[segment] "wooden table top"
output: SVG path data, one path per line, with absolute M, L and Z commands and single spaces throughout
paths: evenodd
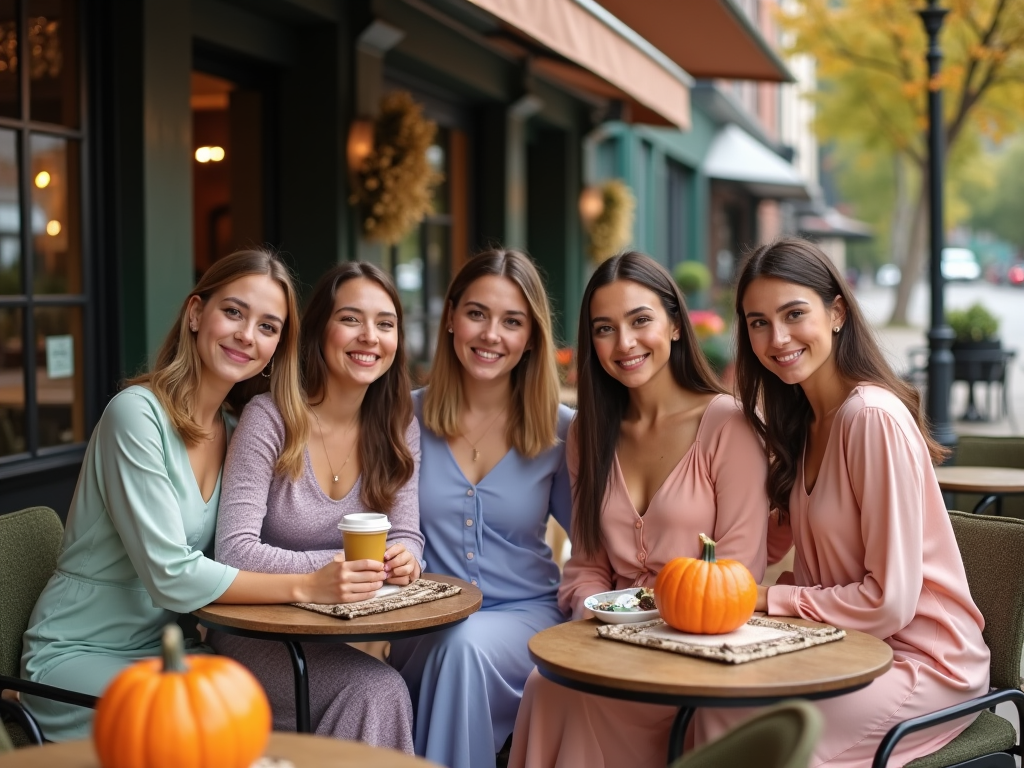
M 849 630 L 844 639 L 790 653 L 740 664 L 730 664 L 673 653 L 598 637 L 595 629 L 601 624 L 595 619 L 560 624 L 536 634 L 529 642 L 530 656 L 538 666 L 568 680 L 617 690 L 671 697 L 769 699 L 818 694 L 858 687 L 872 681 L 889 669 L 892 663 L 892 650 L 885 642 L 865 633 Z M 779 619 L 807 626 L 821 626 L 814 622 L 793 618 Z
M 372 747 L 362 743 L 303 734 L 272 732 L 265 755 L 289 760 L 298 768 L 428 768 L 436 764 L 392 750 Z M 37 747 L 25 747 L 0 756 L 0 768 L 101 768 L 90 740 L 80 740 Z
M 478 610 L 482 603 L 482 593 L 477 587 L 452 576 L 436 574 L 422 574 L 423 578 L 459 586 L 463 589 L 459 594 L 378 614 L 350 619 L 343 619 L 310 611 L 286 604 L 250 605 L 211 604 L 192 613 L 200 622 L 209 627 L 242 630 L 248 632 L 303 636 L 346 636 L 375 637 L 439 627 L 465 618 Z
M 934 468 L 941 490 L 948 491 L 989 494 L 1008 493 L 1024 493 L 1024 469 L 972 466 L 942 466 Z

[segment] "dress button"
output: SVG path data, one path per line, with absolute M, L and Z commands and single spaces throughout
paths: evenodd
M 642 527 L 642 521 L 638 520 L 635 523 L 635 528 L 637 529 L 641 529 Z
M 472 519 L 466 519 L 466 526 L 468 527 L 472 527 L 473 525 L 474 524 Z
M 466 495 L 469 497 L 473 497 L 475 494 L 474 490 L 471 488 L 466 491 Z
M 645 553 L 641 551 L 642 552 L 638 552 L 638 559 L 643 563 L 646 559 L 646 555 Z
M 474 553 L 472 552 L 467 552 L 466 556 L 468 560 L 472 560 L 474 557 Z
M 474 578 L 470 583 L 474 586 L 477 586 L 477 582 Z

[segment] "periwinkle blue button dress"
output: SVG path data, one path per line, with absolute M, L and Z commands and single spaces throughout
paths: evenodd
M 556 603 L 560 572 L 545 541 L 546 523 L 550 514 L 568 531 L 571 514 L 571 493 L 564 444 L 573 410 L 560 405 L 558 416 L 559 443 L 533 459 L 524 458 L 513 447 L 476 486 L 467 481 L 445 440 L 424 427 L 421 434 L 420 525 L 425 538 L 426 571 L 452 575 L 479 586 L 484 596 L 481 610 L 447 630 L 393 642 L 390 660 L 409 686 L 415 712 L 415 753 L 451 768 L 493 768 L 497 754 L 512 731 L 526 679 L 534 666 L 528 655 L 527 641 L 536 633 L 565 620 Z M 417 417 L 422 421 L 422 389 L 413 394 Z

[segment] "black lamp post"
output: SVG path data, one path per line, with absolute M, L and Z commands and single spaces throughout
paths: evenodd
M 928 378 L 926 411 L 930 420 L 933 438 L 945 446 L 955 446 L 957 439 L 950 419 L 950 393 L 953 380 L 954 360 L 951 348 L 955 335 L 947 323 L 944 310 L 944 280 L 941 268 L 941 257 L 944 241 L 944 176 L 943 161 L 945 145 L 945 133 L 941 89 L 929 87 L 928 94 L 929 120 L 928 144 L 929 150 L 929 164 L 928 179 L 930 200 L 929 215 L 931 317 L 928 336 L 929 340 Z M 947 10 L 936 6 L 938 0 L 928 0 L 928 8 L 919 11 L 929 39 L 927 55 L 929 83 L 933 83 L 941 68 L 942 54 L 937 41 Z

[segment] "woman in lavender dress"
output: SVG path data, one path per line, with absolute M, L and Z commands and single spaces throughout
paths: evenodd
M 334 268 L 320 280 L 302 320 L 300 345 L 309 404 L 304 424 L 309 439 L 296 467 L 281 462 L 285 420 L 270 397 L 254 397 L 243 413 L 227 456 L 216 541 L 216 559 L 243 569 L 275 573 L 300 573 L 315 570 L 330 561 L 344 561 L 337 524 L 345 514 L 369 511 L 387 512 L 391 523 L 384 563 L 368 560 L 344 562 L 343 603 L 367 599 L 386 582 L 403 586 L 418 578 L 423 545 L 418 513 L 419 425 L 414 417 L 404 352 L 401 305 L 391 279 L 371 264 L 347 263 Z M 345 644 L 310 644 L 303 647 L 310 670 L 310 714 L 316 733 L 412 752 L 412 709 L 408 691 L 399 673 L 370 656 Z M 267 690 L 273 709 L 275 730 L 294 729 L 295 715 L 293 672 L 283 644 L 210 632 L 213 648 L 246 664 Z
M 480 587 L 484 596 L 482 609 L 451 629 L 392 643 L 391 662 L 407 681 L 416 710 L 416 753 L 451 768 L 494 768 L 497 754 L 511 733 L 526 679 L 533 668 L 526 645 L 532 635 L 565 619 L 556 604 L 560 574 L 543 537 L 551 514 L 568 530 L 572 502 L 563 446 L 572 411 L 560 405 L 550 311 L 541 279 L 529 258 L 515 251 L 494 250 L 479 255 L 465 265 L 449 286 L 429 387 L 413 395 L 422 424 L 421 519 L 426 541 L 425 558 L 427 570 L 454 575 Z

